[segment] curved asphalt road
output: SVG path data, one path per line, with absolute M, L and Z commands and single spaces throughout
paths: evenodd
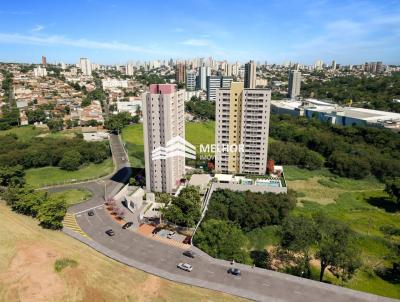
M 227 274 L 227 269 L 231 266 L 229 262 L 212 258 L 193 247 L 197 255 L 195 259 L 191 259 L 182 255 L 182 249 L 142 236 L 130 230 L 122 230 L 120 225 L 115 222 L 106 211 L 103 205 L 104 199 L 104 181 L 107 187 L 107 196 L 113 196 L 124 184 L 128 180 L 131 173 L 128 161 L 122 159 L 127 158 L 119 137 L 111 134 L 110 140 L 114 159 L 117 165 L 117 173 L 113 177 L 84 183 L 46 189 L 50 191 L 60 191 L 72 188 L 82 188 L 90 190 L 93 194 L 90 200 L 69 208 L 69 212 L 74 214 L 80 227 L 93 240 L 88 240 L 66 229 L 65 232 L 92 247 L 98 251 L 118 261 L 156 275 L 175 281 L 216 290 L 259 301 L 282 301 L 317 302 L 324 301 L 328 302 L 395 301 L 395 300 L 368 294 L 344 288 L 267 270 L 236 264 L 234 265 L 242 270 L 242 276 L 237 277 Z M 186 262 L 193 265 L 193 271 L 189 273 L 176 268 L 178 262 Z M 115 236 L 111 237 L 105 234 L 105 230 L 112 228 L 115 232 Z M 86 214 L 89 209 L 94 209 L 95 215 L 90 217 Z
M 88 189 L 92 194 L 91 198 L 83 203 L 77 204 L 69 207 L 68 212 L 72 214 L 88 209 L 90 207 L 94 207 L 104 203 L 105 199 L 116 194 L 127 182 L 132 174 L 132 170 L 126 152 L 118 135 L 110 134 L 110 145 L 114 163 L 116 168 L 112 176 L 107 176 L 100 179 L 86 182 L 63 185 L 46 188 L 45 190 L 49 192 L 59 192 L 71 189 Z

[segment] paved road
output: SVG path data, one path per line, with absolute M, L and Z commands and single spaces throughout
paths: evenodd
M 259 301 L 297 301 L 301 302 L 340 301 L 346 302 L 377 301 L 396 301 L 394 300 L 355 291 L 314 281 L 262 269 L 236 264 L 242 271 L 242 276 L 238 277 L 227 274 L 227 270 L 231 265 L 226 261 L 214 259 L 193 247 L 198 256 L 194 259 L 190 259 L 182 255 L 183 250 L 140 235 L 130 230 L 122 230 L 120 225 L 113 220 L 104 208 L 104 183 L 107 190 L 107 196 L 113 196 L 129 178 L 131 172 L 125 153 L 118 136 L 111 134 L 110 141 L 114 160 L 117 166 L 117 173 L 110 178 L 106 177 L 101 180 L 52 188 L 47 191 L 60 191 L 72 188 L 84 188 L 90 190 L 93 194 L 90 200 L 74 206 L 69 209 L 69 213 L 75 213 L 77 222 L 82 229 L 93 240 L 88 240 L 68 230 L 64 231 L 101 252 L 119 261 L 159 276 L 175 281 L 216 290 Z M 175 266 L 180 262 L 189 262 L 194 268 L 192 272 L 184 272 Z M 110 237 L 104 233 L 110 227 L 116 232 L 115 236 Z M 87 211 L 94 208 L 95 215 L 91 217 L 87 216 Z
M 279 273 L 241 265 L 234 265 L 241 268 L 242 276 L 238 277 L 227 274 L 227 269 L 231 266 L 228 262 L 219 260 L 203 255 L 199 255 L 193 260 L 182 255 L 183 250 L 140 235 L 130 230 L 122 230 L 120 225 L 115 222 L 106 211 L 105 207 L 101 206 L 94 210 L 96 215 L 90 217 L 84 212 L 76 215 L 77 222 L 84 231 L 98 244 L 121 255 L 123 259 L 132 259 L 145 265 L 145 271 L 157 274 L 161 270 L 166 274 L 160 274 L 169 279 L 195 285 L 214 289 L 260 301 L 306 301 L 310 302 L 331 301 L 350 301 L 354 302 L 363 301 L 394 301 L 392 300 L 347 289 Z M 187 262 L 193 265 L 194 269 L 189 273 L 176 268 L 178 262 Z M 109 237 L 104 231 L 110 228 L 116 232 L 115 236 Z
M 58 192 L 70 189 L 87 189 L 92 193 L 92 197 L 85 202 L 71 206 L 68 210 L 69 213 L 77 213 L 90 207 L 94 207 L 104 203 L 105 199 L 116 194 L 129 179 L 132 172 L 129 162 L 121 141 L 119 137 L 114 134 L 110 134 L 110 145 L 115 166 L 116 166 L 116 172 L 111 177 L 109 176 L 98 180 L 80 183 L 58 186 L 47 188 L 46 191 L 53 192 Z

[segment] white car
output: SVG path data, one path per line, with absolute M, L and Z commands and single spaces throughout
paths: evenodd
M 170 231 L 167 235 L 168 240 L 169 239 L 173 239 L 172 238 L 175 234 L 175 232 L 174 231 Z
M 179 268 L 186 271 L 191 272 L 193 268 L 190 264 L 186 263 L 180 263 L 176 266 Z

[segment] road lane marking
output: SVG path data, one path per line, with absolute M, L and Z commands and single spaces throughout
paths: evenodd
M 76 213 L 73 213 L 76 215 L 81 214 L 94 209 L 98 208 L 103 207 L 103 204 L 90 208 L 80 211 Z

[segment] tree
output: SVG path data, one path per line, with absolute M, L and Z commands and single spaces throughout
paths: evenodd
M 196 187 L 192 186 L 188 186 L 181 191 L 178 197 L 172 199 L 171 205 L 167 207 L 162 209 L 163 218 L 178 225 L 188 227 L 194 227 L 199 220 L 201 215 L 201 211 L 200 204 L 201 200 L 200 195 Z
M 22 166 L 20 165 L 15 165 L 17 166 L 5 167 L 0 167 L 0 186 L 22 186 L 25 182 L 25 178 L 24 180 L 25 173 Z
M 118 133 L 122 130 L 123 127 L 127 126 L 131 122 L 132 118 L 128 112 L 122 112 L 108 118 L 105 122 L 105 128 Z
M 78 170 L 82 162 L 82 157 L 80 153 L 74 150 L 70 150 L 70 151 L 65 152 L 59 164 L 59 165 L 61 168 L 61 169 L 70 171 L 77 170 Z
M 37 217 L 40 222 L 40 225 L 45 228 L 54 229 L 62 229 L 62 222 L 66 213 L 67 209 L 67 204 L 63 198 L 57 197 L 49 197 L 40 207 L 38 212 Z
M 392 180 L 387 180 L 385 183 L 385 190 L 396 202 L 400 204 L 400 178 L 396 178 Z
M 37 122 L 42 122 L 42 123 L 46 122 L 47 117 L 46 116 L 45 112 L 43 109 L 39 108 L 40 109 L 32 110 L 28 111 L 27 114 L 29 124 L 33 124 Z
M 213 219 L 211 219 L 204 222 L 193 238 L 196 246 L 213 257 L 215 257 L 227 260 L 234 260 L 241 263 L 251 263 L 251 260 L 245 248 L 247 242 L 247 238 L 239 228 L 235 224 L 231 222 Z
M 314 218 L 318 226 L 320 237 L 317 243 L 317 249 L 316 258 L 320 260 L 321 266 L 319 279 L 322 282 L 325 270 L 329 265 L 333 274 L 344 281 L 350 279 L 360 265 L 359 252 L 354 243 L 354 235 L 348 226 L 338 221 L 330 219 L 323 215 L 318 215 Z
M 310 255 L 312 246 L 317 242 L 319 238 L 318 227 L 315 222 L 311 219 L 304 216 L 288 216 L 284 221 L 281 228 L 280 233 L 280 244 L 281 248 L 291 251 L 298 255 L 303 259 L 300 260 L 302 276 L 310 277 L 311 273 L 309 262 L 311 257 Z
M 30 188 L 21 188 L 17 189 L 11 190 L 10 194 L 8 197 L 7 203 L 11 206 L 12 210 L 22 214 L 31 216 L 36 217 L 40 208 L 46 199 L 46 193 L 42 191 L 35 191 Z
M 55 132 L 63 130 L 63 121 L 60 119 L 50 119 L 47 123 L 47 125 L 52 132 Z

